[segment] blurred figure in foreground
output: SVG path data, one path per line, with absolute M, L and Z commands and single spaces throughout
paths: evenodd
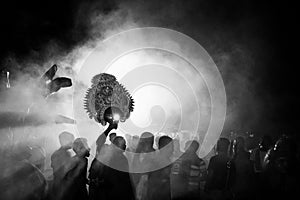
M 132 174 L 133 185 L 135 186 L 136 199 L 141 200 L 141 199 L 145 199 L 147 198 L 148 178 L 148 173 L 149 163 L 153 163 L 153 161 L 155 157 L 155 149 L 153 148 L 154 142 L 154 136 L 152 133 L 148 132 L 143 132 L 138 142 L 134 157 L 130 167 L 132 172 L 137 172 L 139 173 Z
M 272 144 L 272 137 L 271 139 L 270 135 L 264 135 L 261 139 L 257 148 L 253 149 L 250 156 L 250 159 L 253 163 L 254 175 L 257 194 L 257 198 L 265 198 L 263 194 L 266 194 L 265 187 L 267 180 L 266 173 L 264 173 L 264 159 L 269 149 L 271 148 Z
M 89 157 L 90 153 L 90 149 L 88 146 L 87 139 L 83 138 L 78 138 L 74 141 L 73 146 L 73 150 L 76 154 L 77 155 L 73 156 L 67 166 L 66 183 L 67 191 L 63 199 L 70 200 L 87 200 L 88 198 L 87 183 L 88 185 L 87 174 L 87 170 L 88 162 L 87 157 Z
M 107 146 L 104 145 L 106 138 L 111 130 L 117 128 L 117 124 L 111 122 L 108 127 L 98 138 L 96 142 L 97 146 L 97 152 L 96 156 L 91 165 L 89 179 L 90 177 L 90 185 L 89 189 L 90 193 L 90 199 L 102 199 L 106 200 L 113 199 L 118 199 L 129 200 L 134 199 L 134 195 L 128 171 L 129 171 L 128 163 L 127 159 L 124 155 L 124 151 L 126 148 L 126 142 L 123 137 L 117 136 L 113 139 L 112 144 Z M 117 170 L 114 168 L 122 169 L 122 171 Z M 108 166 L 102 163 L 110 164 Z
M 199 149 L 199 145 L 198 141 L 194 140 L 192 141 L 187 141 L 185 147 L 185 153 L 173 164 L 171 180 L 172 194 L 172 199 L 198 199 L 204 195 L 204 188 L 207 175 L 207 171 L 206 166 L 204 160 L 200 159 L 197 154 L 197 150 Z
M 106 198 L 104 199 L 117 199 L 130 200 L 134 199 L 134 193 L 128 171 L 129 171 L 128 161 L 124 154 L 124 152 L 126 148 L 126 142 L 124 138 L 120 136 L 116 136 L 113 141 L 113 145 L 111 147 L 112 154 L 110 159 L 109 160 L 109 166 L 105 166 L 104 169 L 104 178 Z
M 277 141 L 273 148 L 270 149 L 266 155 L 264 162 L 265 170 L 264 168 L 265 182 L 264 188 L 265 192 L 264 196 L 268 198 L 285 199 L 292 199 L 300 195 L 299 190 L 300 185 L 299 182 L 300 175 L 299 168 L 299 160 L 297 157 L 297 149 L 298 147 L 294 137 L 292 136 L 282 135 Z
M 220 138 L 217 143 L 217 155 L 211 157 L 208 168 L 208 175 L 206 184 L 205 188 L 209 195 L 211 199 L 232 199 L 233 195 L 231 191 L 231 188 L 234 182 L 235 178 L 235 167 L 234 163 L 230 158 L 228 155 L 228 150 L 230 143 L 228 139 L 224 138 Z
M 104 197 L 103 189 L 99 189 L 100 185 L 102 185 L 104 177 L 104 170 L 105 164 L 102 163 L 101 160 L 106 159 L 112 155 L 109 154 L 111 154 L 110 150 L 112 145 L 113 145 L 113 141 L 117 134 L 113 132 L 109 134 L 109 138 L 110 144 L 99 144 L 99 138 L 98 138 L 97 142 L 97 147 L 96 156 L 93 160 L 90 167 L 89 172 L 89 179 L 90 183 L 89 188 L 89 199 L 100 199 Z M 109 133 L 110 129 L 110 127 L 106 130 L 104 135 Z M 104 139 L 103 137 L 104 143 L 106 140 L 106 135 Z M 101 143 L 103 142 L 102 140 Z
M 254 173 L 253 164 L 250 160 L 250 154 L 246 149 L 245 145 L 245 141 L 243 137 L 237 137 L 235 140 L 235 151 L 234 160 L 236 171 L 236 179 L 233 186 L 233 192 L 235 196 L 235 199 L 242 199 L 240 200 L 252 199 L 254 198 L 253 193 L 254 195 L 253 191 L 255 191 L 254 184 Z
M 65 193 L 65 183 L 66 179 L 65 178 L 67 171 L 67 164 L 70 163 L 71 157 L 71 151 L 73 144 L 74 139 L 74 135 L 66 131 L 59 134 L 59 140 L 61 147 L 52 154 L 51 159 L 51 166 L 53 170 L 53 186 L 51 196 L 52 199 L 61 199 L 63 196 L 64 191 Z
M 148 182 L 147 193 L 147 199 L 152 200 L 166 200 L 171 199 L 171 184 L 170 179 L 172 164 L 169 164 L 173 161 L 171 160 L 174 149 L 172 140 L 173 139 L 168 136 L 161 136 L 159 139 L 158 143 L 159 151 L 153 163 L 153 167 L 155 168 L 159 168 L 162 166 L 166 166 L 162 168 L 152 172 L 149 172 Z
M 107 160 L 110 155 L 109 154 L 109 147 L 110 145 L 105 144 L 106 139 L 110 132 L 112 130 L 117 128 L 117 124 L 110 124 L 106 130 L 98 137 L 96 143 L 97 147 L 96 151 L 96 155 L 91 164 L 89 171 L 89 199 L 93 200 L 100 199 L 105 199 L 105 193 L 104 174 L 105 164 L 103 164 L 103 160 L 105 159 Z

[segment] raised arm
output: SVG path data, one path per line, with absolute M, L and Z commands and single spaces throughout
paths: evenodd
M 106 130 L 102 133 L 100 135 L 97 139 L 96 141 L 97 149 L 97 153 L 99 153 L 104 144 L 106 140 L 106 138 L 111 130 L 116 129 L 117 129 L 118 125 L 117 123 L 110 123 Z

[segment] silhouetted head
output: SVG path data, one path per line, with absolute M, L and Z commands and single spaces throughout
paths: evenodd
M 172 138 L 171 138 L 168 136 L 162 136 L 159 138 L 158 145 L 159 149 L 161 149 L 167 145 L 172 142 Z
M 154 141 L 154 135 L 152 133 L 148 132 L 143 132 L 145 133 L 142 133 L 141 137 L 140 137 L 138 145 L 137 150 L 138 153 L 145 152 L 149 152 L 154 151 L 153 147 Z
M 112 143 L 114 139 L 117 135 L 117 134 L 113 132 L 114 133 L 110 133 L 109 136 L 110 143 L 111 141 Z
M 164 154 L 164 156 L 168 157 L 172 156 L 174 149 L 173 145 L 172 138 L 171 138 L 168 136 L 161 136 L 159 139 L 158 143 L 160 152 Z
M 141 140 L 147 145 L 153 146 L 154 142 L 154 135 L 152 133 L 148 132 L 145 132 L 141 134 L 140 140 Z
M 90 149 L 88 145 L 87 140 L 86 138 L 79 138 L 75 139 L 75 140 L 73 144 L 73 150 L 76 154 L 77 155 L 81 157 L 88 157 L 90 154 Z
M 189 140 L 191 141 L 187 141 L 185 144 L 185 151 L 193 153 L 196 153 L 199 148 L 199 146 L 200 146 L 198 141 L 194 140 Z
M 220 138 L 217 143 L 217 152 L 222 153 L 226 153 L 228 152 L 229 144 L 230 146 L 230 141 L 226 138 Z
M 61 146 L 64 147 L 68 148 L 72 148 L 73 142 L 75 138 L 73 134 L 66 131 L 65 131 L 59 134 L 59 141 Z
M 124 151 L 126 148 L 126 141 L 123 137 L 119 136 L 116 136 L 113 141 L 113 144 L 120 149 Z

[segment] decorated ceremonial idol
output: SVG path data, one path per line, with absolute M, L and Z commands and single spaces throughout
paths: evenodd
M 92 78 L 91 83 L 92 83 L 91 87 L 87 90 L 85 98 L 85 103 L 84 105 L 86 109 L 90 119 L 94 119 L 97 122 L 104 126 L 108 123 L 118 123 L 119 121 L 124 122 L 130 117 L 130 114 L 133 110 L 134 102 L 131 96 L 124 86 L 117 81 L 116 77 L 110 74 L 104 73 L 96 75 Z

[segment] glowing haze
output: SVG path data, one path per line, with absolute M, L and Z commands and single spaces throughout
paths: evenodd
M 213 61 L 204 49 L 192 39 L 178 32 L 161 28 L 140 28 L 126 31 L 113 35 L 102 42 L 86 57 L 81 66 L 77 71 L 74 97 L 74 111 L 78 132 L 81 136 L 86 137 L 95 142 L 99 132 L 104 130 L 104 127 L 99 126 L 96 122 L 88 118 L 82 105 L 86 89 L 91 85 L 90 81 L 94 75 L 105 72 L 115 75 L 119 82 L 123 84 L 133 96 L 135 103 L 135 108 L 130 119 L 124 123 L 120 123 L 117 133 L 121 135 L 139 135 L 145 131 L 149 131 L 155 134 L 167 134 L 186 139 L 181 141 L 182 146 L 187 139 L 197 138 L 202 144 L 199 156 L 205 156 L 215 144 L 221 132 L 225 118 L 226 100 L 224 86 L 220 75 Z

